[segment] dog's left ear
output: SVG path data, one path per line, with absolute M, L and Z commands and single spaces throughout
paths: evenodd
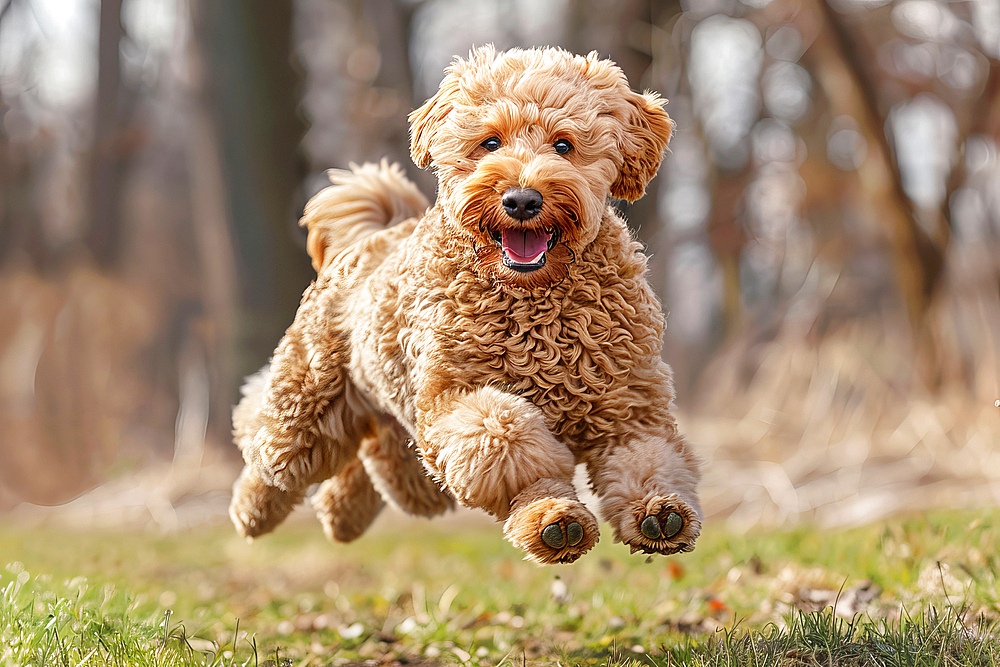
M 409 118 L 411 133 L 411 157 L 416 166 L 422 169 L 427 168 L 432 162 L 431 149 L 434 139 L 441 126 L 453 107 L 453 100 L 458 90 L 458 77 L 453 73 L 449 73 L 442 82 L 437 93 L 419 108 L 410 113 Z
M 665 101 L 655 93 L 640 94 L 631 91 L 620 110 L 624 130 L 620 143 L 624 160 L 617 179 L 611 186 L 611 196 L 633 203 L 644 194 L 646 185 L 655 176 L 672 133 L 673 123 L 663 108 Z

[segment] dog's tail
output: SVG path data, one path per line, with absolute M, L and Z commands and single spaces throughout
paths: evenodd
M 422 214 L 429 206 L 428 200 L 421 194 L 413 182 L 407 179 L 400 165 L 383 160 L 379 164 L 367 163 L 362 165 L 350 164 L 350 170 L 329 170 L 328 176 L 333 184 L 315 195 L 306 206 L 299 224 L 308 228 L 307 249 L 317 273 L 342 251 L 375 232 Z

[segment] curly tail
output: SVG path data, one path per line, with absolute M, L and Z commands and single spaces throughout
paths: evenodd
M 299 224 L 308 228 L 307 250 L 318 273 L 341 252 L 369 235 L 410 218 L 421 215 L 429 206 L 428 200 L 419 192 L 414 183 L 406 178 L 400 165 L 383 160 L 379 164 L 367 163 L 360 166 L 352 163 L 349 170 L 328 170 L 328 177 L 333 184 L 315 195 L 308 203 Z

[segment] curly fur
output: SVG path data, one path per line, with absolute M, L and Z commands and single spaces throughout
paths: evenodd
M 572 481 L 575 465 L 583 462 L 613 535 L 634 549 L 658 554 L 690 550 L 700 531 L 699 461 L 679 433 L 673 416 L 671 372 L 660 356 L 665 317 L 645 277 L 646 259 L 608 199 L 638 199 L 658 168 L 673 127 L 657 94 L 635 94 L 613 62 L 553 49 L 496 51 L 486 46 L 450 66 L 438 94 L 411 115 L 413 162 L 434 168 L 439 182 L 437 202 L 430 208 L 395 165 L 367 165 L 332 174 L 333 185 L 310 201 L 302 222 L 309 227 L 309 250 L 319 274 L 271 361 L 234 413 L 235 435 L 248 466 L 234 488 L 233 520 L 250 537 L 274 527 L 312 483 L 325 481 L 313 502 L 329 534 L 336 539 L 355 538 L 377 514 L 385 498 L 409 512 L 431 515 L 449 507 L 452 499 L 505 520 L 504 534 L 536 562 L 571 562 L 592 547 L 598 536 L 597 520 L 578 500 Z M 512 187 L 536 190 L 543 201 L 539 214 L 519 219 L 506 213 L 501 199 Z M 548 240 L 539 262 L 518 265 L 507 237 Z M 682 532 L 668 537 L 643 534 L 651 515 L 662 523 L 671 512 L 683 518 Z M 569 152 L 554 149 L 560 139 L 571 143 Z M 359 521 L 339 518 L 354 511 Z

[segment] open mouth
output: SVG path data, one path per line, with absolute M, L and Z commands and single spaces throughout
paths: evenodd
M 527 229 L 518 228 L 498 230 L 491 232 L 491 237 L 502 248 L 502 261 L 505 266 L 519 272 L 526 273 L 542 268 L 546 262 L 546 253 L 552 249 L 558 241 L 558 234 L 557 230 Z

